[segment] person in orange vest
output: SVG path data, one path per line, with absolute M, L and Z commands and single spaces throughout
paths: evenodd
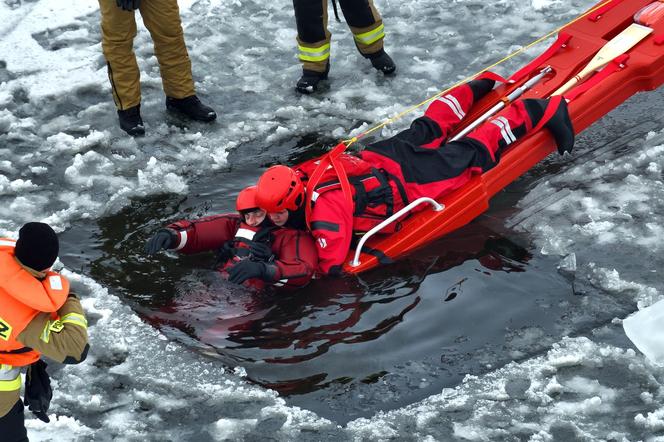
M 85 360 L 89 349 L 86 319 L 79 300 L 69 289 L 69 283 L 65 277 L 51 270 L 59 251 L 59 240 L 51 227 L 44 223 L 30 222 L 21 227 L 18 240 L 0 238 L 0 439 L 7 442 L 28 441 L 24 420 L 24 404 L 20 399 L 21 379 L 20 374 L 22 369 L 27 368 L 25 391 L 25 404 L 40 419 L 45 422 L 49 421 L 47 414 L 52 394 L 45 362 L 40 359 L 42 355 L 63 364 L 76 364 Z
M 210 122 L 216 119 L 216 113 L 212 108 L 202 103 L 196 95 L 190 59 L 185 44 L 177 0 L 99 0 L 101 17 L 102 50 L 107 63 L 108 74 L 121 128 L 131 136 L 144 136 L 145 130 L 140 112 L 141 93 L 140 88 L 140 72 L 133 49 L 133 41 L 137 31 L 134 11 L 139 10 L 144 23 L 153 39 L 156 55 L 159 65 L 163 88 L 166 95 L 166 106 L 169 111 L 175 112 L 195 121 Z

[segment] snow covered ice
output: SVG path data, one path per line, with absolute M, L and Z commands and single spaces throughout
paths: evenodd
M 623 321 L 623 326 L 627 335 L 640 351 L 642 352 L 652 361 L 664 365 L 664 326 L 664 299 L 650 306 L 645 308 L 630 316 Z
M 89 315 L 92 350 L 86 363 L 62 369 L 51 363 L 54 392 L 49 425 L 26 414 L 30 440 L 495 440 L 664 440 L 664 370 L 635 349 L 623 332 L 622 319 L 663 299 L 664 199 L 664 121 L 662 90 L 637 96 L 581 135 L 572 156 L 548 158 L 509 189 L 518 195 L 517 207 L 505 221 L 506 228 L 529 235 L 533 252 L 554 257 L 582 307 L 567 319 L 569 333 L 536 355 L 486 370 L 423 400 L 342 425 L 290 404 L 275 392 L 248 382 L 242 369 L 233 370 L 169 339 L 144 321 L 110 288 L 75 268 L 65 268 Z M 138 140 L 127 137 L 118 128 L 100 45 L 97 1 L 3 0 L 0 6 L 0 234 L 15 237 L 22 223 L 40 219 L 63 233 L 79 223 L 94 222 L 130 206 L 133 197 L 147 198 L 166 192 L 184 198 L 198 179 L 214 177 L 224 180 L 229 167 L 257 166 L 249 156 L 259 156 L 263 162 L 286 158 L 299 139 L 346 138 L 406 109 L 568 21 L 591 5 L 592 1 L 412 1 L 376 0 L 386 24 L 386 46 L 399 68 L 393 80 L 378 75 L 356 52 L 344 23 L 329 22 L 333 36 L 330 90 L 319 96 L 299 96 L 292 90 L 300 70 L 295 55 L 295 26 L 290 2 L 196 0 L 179 2 L 198 93 L 219 112 L 219 121 L 213 125 L 186 124 L 165 114 L 158 67 L 147 31 L 141 26 L 135 42 L 143 90 L 142 110 L 148 136 Z M 387 137 L 410 123 L 408 116 L 382 132 Z M 538 330 L 528 329 L 517 336 L 524 341 L 538 340 Z M 505 74 L 524 61 L 522 57 L 500 71 Z M 530 57 L 543 48 L 530 49 Z

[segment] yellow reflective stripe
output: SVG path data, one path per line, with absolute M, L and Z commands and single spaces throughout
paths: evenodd
M 370 31 L 360 34 L 354 35 L 355 40 L 360 43 L 367 45 L 369 45 L 379 40 L 384 37 L 385 33 L 384 32 L 384 25 L 382 24 L 374 29 Z
M 20 369 L 6 364 L 2 364 L 0 371 L 0 391 L 9 391 L 20 390 L 21 386 Z
M 314 62 L 323 61 L 328 59 L 330 55 L 330 42 L 323 45 L 315 48 L 298 45 L 299 51 L 299 59 L 303 61 L 310 61 Z
M 60 319 L 60 323 L 70 323 L 87 329 L 88 324 L 86 319 L 83 315 L 76 313 L 69 313 L 65 315 Z
M 9 391 L 20 390 L 21 386 L 21 380 L 20 375 L 13 380 L 0 380 L 0 391 L 7 392 Z
M 49 343 L 51 330 L 51 320 L 47 321 L 40 337 L 40 339 L 46 343 Z
M 61 318 L 57 320 L 51 321 L 47 321 L 40 337 L 40 339 L 46 343 L 49 343 L 51 331 L 52 332 L 60 333 L 63 329 L 65 324 L 69 323 L 87 329 L 88 324 L 86 319 L 83 315 L 76 313 L 71 312 L 65 315 Z

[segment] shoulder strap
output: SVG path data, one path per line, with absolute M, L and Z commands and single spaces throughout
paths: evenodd
M 305 207 L 305 216 L 307 227 L 310 227 L 310 221 L 314 191 L 323 175 L 328 168 L 332 167 L 338 177 L 345 199 L 350 211 L 352 212 L 352 194 L 350 184 L 345 170 L 338 160 L 339 156 L 344 153 L 347 147 L 345 143 L 341 142 L 329 152 L 321 157 L 320 161 L 316 168 L 309 178 L 307 183 Z

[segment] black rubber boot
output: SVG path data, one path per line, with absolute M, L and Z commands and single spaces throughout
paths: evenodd
M 558 153 L 562 155 L 566 152 L 572 152 L 575 140 L 575 134 L 571 120 L 569 116 L 567 104 L 565 100 L 561 99 L 552 116 L 543 124 L 551 133 L 556 141 Z M 525 99 L 524 104 L 528 113 L 531 118 L 533 126 L 536 126 L 544 115 L 548 106 L 552 106 L 551 99 Z
M 140 105 L 138 105 L 124 110 L 119 110 L 117 111 L 121 128 L 128 134 L 135 137 L 138 136 L 142 136 L 146 133 L 140 113 Z
M 311 94 L 317 91 L 319 82 L 323 80 L 327 80 L 330 68 L 330 64 L 328 63 L 324 72 L 320 72 L 303 69 L 302 75 L 296 84 L 296 88 L 297 92 L 304 94 Z
M 394 74 L 396 70 L 396 66 L 394 62 L 390 56 L 383 49 L 373 54 L 365 55 L 370 60 L 373 67 L 377 70 L 388 76 Z
M 495 84 L 495 80 L 486 78 L 484 79 L 478 79 L 468 82 L 468 84 L 471 89 L 473 93 L 473 103 L 475 103 L 487 94 L 492 90 Z
M 204 122 L 209 122 L 214 121 L 217 117 L 216 112 L 210 107 L 202 103 L 196 95 L 191 96 L 179 99 L 170 97 L 166 97 L 166 106 L 169 111 L 173 111 L 179 113 L 192 120 Z

